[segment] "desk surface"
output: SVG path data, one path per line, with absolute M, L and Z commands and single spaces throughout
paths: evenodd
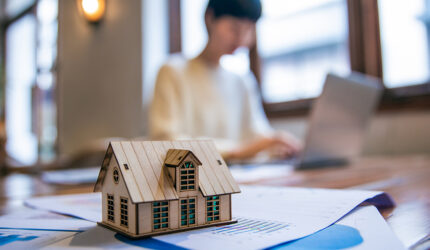
M 417 155 L 415 156 L 375 157 L 362 158 L 352 162 L 348 167 L 318 169 L 292 172 L 288 177 L 266 179 L 250 183 L 255 184 L 286 186 L 317 187 L 330 188 L 354 188 L 374 190 L 382 190 L 390 194 L 398 205 L 394 208 L 382 210 L 381 212 L 395 233 L 407 247 L 411 247 L 430 236 L 430 155 Z M 22 208 L 23 200 L 32 196 L 53 195 L 92 192 L 93 185 L 61 186 L 43 183 L 37 175 L 13 174 L 0 178 L 0 215 Z

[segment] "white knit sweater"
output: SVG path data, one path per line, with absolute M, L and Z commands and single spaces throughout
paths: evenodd
M 149 123 L 150 127 L 150 134 L 153 139 L 185 139 L 208 138 L 214 139 L 220 151 L 226 151 L 263 135 L 268 135 L 272 130 L 262 108 L 261 101 L 257 89 L 256 81 L 251 77 L 243 77 L 228 71 L 220 66 L 216 67 L 211 67 L 199 58 L 188 60 L 176 54 L 159 71 L 156 82 L 153 99 L 150 109 Z

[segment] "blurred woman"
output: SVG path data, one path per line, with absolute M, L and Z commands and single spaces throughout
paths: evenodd
M 251 76 L 243 77 L 228 71 L 220 65 L 220 58 L 224 55 L 232 54 L 240 47 L 250 47 L 254 45 L 256 24 L 262 13 L 262 8 L 260 0 L 210 0 L 205 13 L 205 22 L 208 34 L 208 41 L 203 51 L 195 58 L 189 60 L 178 55 L 172 56 L 166 64 L 161 67 L 156 82 L 154 95 L 150 111 L 150 133 L 153 139 L 178 139 L 209 138 L 214 139 L 218 148 L 227 160 L 244 160 L 252 158 L 261 152 L 271 151 L 282 157 L 287 157 L 297 152 L 300 148 L 299 142 L 290 135 L 283 133 L 277 133 L 271 128 L 263 110 L 255 79 Z

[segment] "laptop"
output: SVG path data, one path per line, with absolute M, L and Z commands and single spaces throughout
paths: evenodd
M 360 154 L 368 125 L 382 94 L 382 86 L 379 80 L 359 73 L 353 73 L 348 77 L 344 78 L 332 74 L 328 74 L 323 88 L 322 94 L 317 99 L 311 111 L 308 130 L 306 136 L 303 151 L 291 162 L 298 169 L 313 168 L 325 166 L 335 166 L 347 164 L 349 160 Z

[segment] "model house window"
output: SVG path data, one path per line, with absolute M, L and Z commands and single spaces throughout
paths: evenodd
M 117 168 L 115 168 L 113 172 L 113 178 L 115 183 L 118 184 L 119 180 L 119 172 Z
M 107 219 L 112 222 L 114 222 L 114 196 L 110 194 L 107 194 Z
M 128 199 L 123 197 L 121 197 L 121 216 L 120 225 L 126 227 L 128 227 Z
M 195 190 L 195 167 L 193 163 L 191 162 L 186 162 L 181 166 L 180 173 L 180 190 L 182 191 L 191 190 Z
M 153 205 L 153 229 L 156 230 L 167 229 L 168 227 L 168 216 L 169 206 L 168 208 L 169 203 L 167 201 L 165 202 L 154 202 Z
M 207 222 L 211 222 L 218 221 L 220 220 L 220 216 L 219 212 L 220 208 L 220 203 L 219 196 L 209 196 L 211 197 L 207 197 Z
M 196 224 L 195 219 L 195 202 L 196 200 L 194 196 L 193 198 L 183 199 L 180 201 L 181 205 L 181 226 L 195 225 Z

